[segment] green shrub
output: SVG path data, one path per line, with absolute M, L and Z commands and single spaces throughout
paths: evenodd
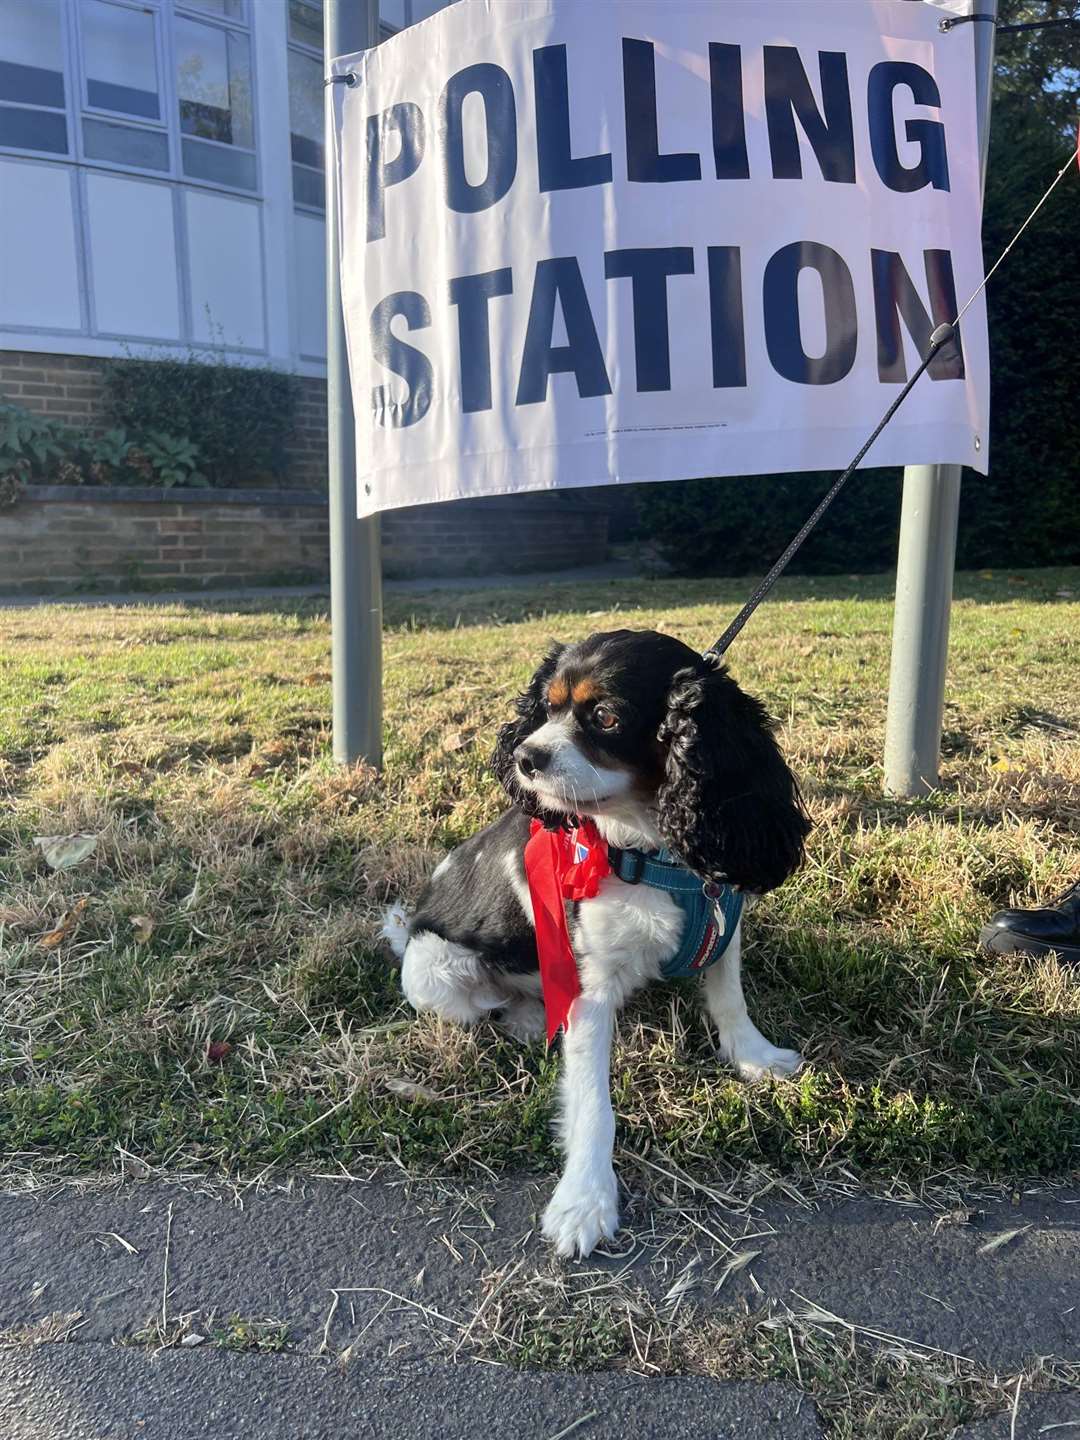
M 0 402 L 0 478 L 6 479 L 8 484 L 43 483 L 82 483 L 78 454 L 80 443 L 78 432 L 61 422 L 30 412 L 15 404 Z
M 694 480 L 637 487 L 636 503 L 640 520 L 640 536 L 656 543 L 665 559 L 683 574 L 741 575 L 764 572 L 781 553 L 836 477 L 834 472 Z M 820 574 L 881 571 L 895 564 L 900 495 L 900 472 L 894 468 L 862 471 L 853 477 L 790 565 L 789 574 Z
M 147 438 L 155 434 L 182 438 L 192 445 L 199 461 L 188 469 L 205 477 L 202 483 L 218 486 L 245 486 L 278 482 L 285 468 L 285 445 L 294 424 L 299 381 L 294 376 L 265 367 L 246 367 L 219 363 L 198 353 L 184 359 L 122 359 L 109 362 L 104 371 L 106 411 L 111 422 L 129 435 L 142 437 L 140 444 L 149 452 Z
M 148 432 L 140 448 L 152 467 L 156 483 L 167 488 L 179 485 L 190 487 L 205 487 L 208 483 L 206 477 L 198 468 L 200 457 L 199 447 L 189 439 L 176 437 L 165 432 L 156 430 Z
M 25 484 L 76 484 L 150 486 L 168 488 L 175 486 L 206 486 L 207 480 L 199 468 L 200 451 L 190 439 L 155 430 L 130 438 L 125 430 L 114 428 L 101 435 L 91 435 L 8 402 L 0 404 L 0 507 L 15 503 Z
M 965 567 L 1062 565 L 1080 563 L 1080 449 L 1077 445 L 1076 371 L 1072 329 L 1080 255 L 1080 226 L 1077 222 L 1077 176 L 1068 174 L 987 289 L 991 369 L 990 476 L 966 475 L 961 499 L 959 557 Z M 995 98 L 985 209 L 984 250 L 987 266 L 995 260 L 1027 216 L 1076 143 L 1075 117 L 1065 131 L 1048 122 L 1027 96 L 1005 94 Z

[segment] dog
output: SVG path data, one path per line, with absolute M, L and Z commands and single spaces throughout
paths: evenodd
M 411 1006 L 468 1026 L 489 1017 L 523 1039 L 543 1034 L 545 1018 L 533 916 L 523 854 L 536 820 L 552 831 L 587 819 L 616 852 L 668 852 L 713 895 L 722 884 L 751 897 L 778 887 L 800 866 L 810 825 L 795 778 L 784 760 L 763 705 L 740 688 L 716 657 L 703 656 L 673 637 L 650 631 L 618 630 L 551 648 L 516 704 L 516 717 L 499 730 L 492 767 L 514 804 L 502 817 L 453 850 L 435 869 L 410 919 L 398 905 L 388 915 L 383 932 L 401 961 L 402 990 Z M 685 912 L 670 893 L 611 874 L 601 881 L 597 895 L 575 904 L 569 928 L 581 985 L 563 1038 L 559 1129 L 565 1168 L 543 1217 L 543 1233 L 562 1257 L 588 1256 L 601 1240 L 613 1238 L 619 1224 L 609 1066 L 615 1016 L 631 995 L 661 976 L 681 945 Z M 702 996 L 723 1056 L 746 1081 L 793 1075 L 803 1062 L 796 1050 L 776 1048 L 758 1031 L 747 1013 L 740 976 L 741 919 L 727 939 L 723 957 L 703 972 Z

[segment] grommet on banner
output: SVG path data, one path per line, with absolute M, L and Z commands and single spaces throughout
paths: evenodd
M 975 22 L 987 22 L 995 24 L 995 30 L 998 35 L 1006 35 L 1029 31 L 1066 27 L 1080 27 L 1080 17 L 1065 17 L 1048 20 L 1005 24 L 997 23 L 995 15 L 987 13 L 975 13 L 970 15 L 944 17 L 939 21 L 938 28 L 942 33 L 948 33 L 959 25 Z
M 334 84 L 344 84 L 350 88 L 354 87 L 358 82 L 358 78 L 355 72 L 344 72 L 343 74 L 326 77 L 323 82 L 324 87 Z
M 975 22 L 988 22 L 996 25 L 996 15 L 989 13 L 975 13 L 967 16 L 951 16 L 942 18 L 939 22 L 938 29 L 943 33 L 947 33 L 960 24 Z

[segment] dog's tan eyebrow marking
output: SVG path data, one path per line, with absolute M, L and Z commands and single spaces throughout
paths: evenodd
M 548 703 L 557 708 L 566 704 L 570 695 L 569 685 L 564 678 L 556 678 L 549 684 L 547 695 Z
M 572 691 L 572 698 L 577 705 L 599 698 L 600 691 L 596 681 L 591 678 L 586 678 L 574 684 Z

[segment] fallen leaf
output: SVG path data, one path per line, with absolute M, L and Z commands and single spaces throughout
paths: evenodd
M 468 733 L 460 731 L 452 731 L 445 735 L 441 743 L 441 747 L 444 752 L 453 753 L 468 747 L 474 739 L 474 733 Z
M 207 1051 L 207 1057 L 208 1061 L 221 1064 L 227 1058 L 233 1047 L 229 1041 L 213 1041 L 208 1044 Z
M 404 1099 L 412 1101 L 419 1100 L 430 1103 L 438 1101 L 439 1097 L 433 1090 L 421 1084 L 398 1078 L 389 1078 L 384 1082 L 386 1090 Z
M 76 929 L 87 906 L 88 902 L 86 897 L 82 897 L 67 911 L 62 915 L 55 928 L 42 937 L 38 943 L 40 948 L 48 950 L 56 948 Z
M 40 847 L 47 863 L 53 870 L 63 870 L 71 868 L 90 856 L 97 847 L 98 839 L 97 835 L 81 834 L 75 834 L 64 836 L 35 836 L 34 843 Z
M 136 943 L 141 944 L 148 942 L 156 925 L 153 917 L 142 915 L 136 915 L 129 918 L 133 931 L 133 937 Z
M 990 767 L 994 772 L 1005 773 L 1012 771 L 1016 768 L 1006 757 L 1001 757 L 992 763 Z
M 318 670 L 309 673 L 302 677 L 300 683 L 304 686 L 310 687 L 329 682 L 332 680 L 331 672 Z

